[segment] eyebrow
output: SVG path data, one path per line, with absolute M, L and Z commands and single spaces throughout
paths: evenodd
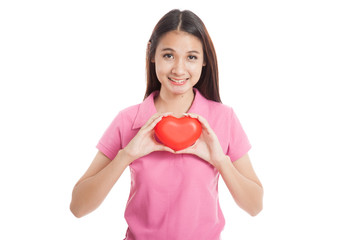
M 170 48 L 165 48 L 160 51 L 169 51 L 176 52 L 174 49 Z M 186 52 L 189 53 L 193 53 L 200 54 L 200 52 L 195 50 L 191 50 L 191 51 Z

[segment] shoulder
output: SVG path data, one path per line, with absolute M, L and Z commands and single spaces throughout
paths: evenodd
M 222 116 L 228 116 L 232 112 L 232 108 L 220 102 L 218 102 L 205 98 L 196 88 L 196 93 L 193 110 L 198 111 L 200 115 L 204 115 L 204 117 L 208 117 L 212 118 L 213 117 L 217 118 L 221 115 Z
M 131 124 L 134 120 L 137 114 L 140 104 L 136 104 L 125 108 L 119 111 L 114 120 L 114 122 L 118 123 L 118 124 L 122 123 L 121 124 L 127 123 Z
M 137 105 L 133 105 L 128 107 L 121 110 L 118 115 L 121 115 L 121 117 L 126 118 L 135 118 L 136 115 L 138 111 L 141 104 L 135 104 Z
M 211 100 L 207 100 L 207 104 L 209 115 L 217 118 L 221 117 L 226 118 L 230 118 L 234 113 L 233 108 L 225 104 L 218 102 L 213 101 Z

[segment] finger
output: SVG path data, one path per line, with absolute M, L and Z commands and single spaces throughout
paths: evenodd
M 142 127 L 142 128 L 146 128 L 148 126 L 155 120 L 160 116 L 161 116 L 161 113 L 157 113 L 153 115 L 152 115 Z
M 174 153 L 176 152 L 172 149 L 164 145 L 160 144 L 156 144 L 156 151 L 165 151 L 169 152 Z
M 163 117 L 171 115 L 173 116 L 175 114 L 172 112 L 165 112 L 167 113 L 162 113 L 162 116 L 165 116 Z
M 187 113 L 183 115 L 188 116 L 189 116 L 189 117 L 197 119 L 203 124 L 208 124 L 207 120 L 203 117 L 200 115 L 193 113 Z
M 196 145 L 196 143 L 199 141 L 197 140 L 194 144 L 186 148 L 181 150 L 175 151 L 176 154 L 180 154 L 184 153 L 191 154 L 195 153 Z
M 205 118 L 200 115 L 192 113 L 188 113 L 187 115 L 193 118 L 194 118 L 198 119 L 202 126 L 204 130 L 206 130 L 208 132 L 213 132 L 213 131 L 208 122 Z
M 198 115 L 194 113 L 183 113 L 184 116 L 187 116 L 193 118 L 198 118 L 199 115 Z
M 172 149 L 166 146 L 163 146 L 162 150 L 167 151 L 173 153 L 174 153 L 176 152 Z
M 201 122 L 204 126 L 205 124 L 208 128 L 209 124 L 205 118 L 200 115 L 195 115 L 193 116 L 197 116 L 195 117 L 199 120 L 200 124 Z
M 162 117 L 168 116 L 172 114 L 172 112 L 168 112 L 164 113 L 157 113 L 150 117 L 148 121 L 144 124 L 142 128 L 145 129 L 145 128 L 149 128 L 150 125 L 150 129 L 153 129 L 154 126 L 151 127 L 151 124 L 152 126 L 155 121 L 156 123 L 155 125 L 160 121 Z
M 163 117 L 166 117 L 173 114 L 172 112 L 168 112 L 164 113 L 159 113 L 161 114 L 145 127 L 143 128 L 147 131 L 150 131 L 154 129 L 157 124 L 161 121 Z
M 159 116 L 151 122 L 148 126 L 144 127 L 145 132 L 146 131 L 150 131 L 154 129 L 154 128 L 157 124 L 158 123 L 162 120 L 163 116 Z
M 188 149 L 182 149 L 184 150 L 180 150 L 173 152 L 176 154 L 190 154 L 194 152 L 192 151 L 191 151 Z

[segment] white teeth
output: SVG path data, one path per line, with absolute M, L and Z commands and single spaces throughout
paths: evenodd
M 169 78 L 169 80 L 170 80 L 177 83 L 181 84 L 182 83 L 186 81 L 184 80 L 176 80 Z

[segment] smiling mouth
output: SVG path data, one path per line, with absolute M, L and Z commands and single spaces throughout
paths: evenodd
M 179 79 L 179 80 L 171 78 L 168 78 L 169 80 L 177 84 L 181 84 L 185 83 L 186 80 L 188 80 L 188 78 L 184 79 Z

